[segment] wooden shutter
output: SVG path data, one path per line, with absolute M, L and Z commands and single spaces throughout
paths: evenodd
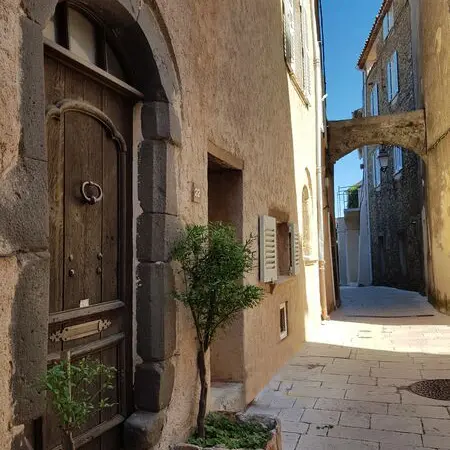
M 298 224 L 291 223 L 289 224 L 290 240 L 290 256 L 291 266 L 290 270 L 291 274 L 298 274 L 300 270 L 300 237 L 298 228 Z
M 283 0 L 283 8 L 284 30 L 284 47 L 285 57 L 286 61 L 293 71 L 294 59 L 294 47 L 293 49 L 294 41 L 294 11 L 293 0 Z
M 392 92 L 392 79 L 391 81 L 392 73 L 392 63 L 390 59 L 387 64 L 386 76 L 387 80 L 387 87 L 388 101 L 391 101 L 393 97 Z
M 398 53 L 396 50 L 393 55 L 391 64 L 392 72 L 392 85 L 393 97 L 398 93 L 399 89 L 399 81 L 398 60 Z
M 276 236 L 277 232 L 276 219 L 269 216 L 260 216 L 259 223 L 259 233 L 260 259 L 259 263 L 260 267 L 260 280 L 264 282 L 273 282 L 277 280 L 277 247 Z
M 307 10 L 306 5 L 306 0 L 301 0 L 301 25 L 302 65 L 302 78 L 301 82 L 304 93 L 309 96 L 311 92 L 311 64 L 309 47 L 308 30 Z
M 379 113 L 379 104 L 378 89 L 378 85 L 379 84 L 375 83 L 372 89 L 371 94 L 371 115 L 376 117 Z
M 386 14 L 383 20 L 383 39 L 387 39 L 386 38 L 389 33 L 389 14 Z

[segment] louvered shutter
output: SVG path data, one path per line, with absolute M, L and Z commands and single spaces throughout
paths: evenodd
M 305 0 L 301 0 L 301 31 L 302 65 L 302 87 L 305 94 L 309 96 L 311 92 L 311 64 L 309 48 L 308 31 L 307 9 Z
M 259 235 L 260 255 L 260 259 L 259 263 L 260 267 L 260 280 L 264 282 L 273 282 L 277 280 L 277 249 L 276 234 L 277 230 L 276 225 L 276 219 L 269 216 L 260 216 L 259 223 Z
M 291 223 L 289 224 L 290 238 L 290 244 L 291 266 L 290 270 L 291 274 L 298 274 L 300 270 L 300 237 L 298 228 L 298 224 Z
M 284 29 L 284 45 L 285 57 L 286 61 L 293 71 L 294 59 L 294 50 L 293 46 L 294 42 L 294 9 L 293 0 L 283 0 Z
M 387 87 L 388 101 L 391 101 L 393 97 L 392 92 L 392 83 L 391 79 L 392 75 L 392 64 L 390 59 L 387 64 L 386 76 L 387 80 Z
M 399 81 L 398 60 L 398 53 L 399 52 L 395 51 L 392 58 L 392 72 L 393 70 L 392 79 L 392 83 L 393 97 L 398 93 L 399 89 Z

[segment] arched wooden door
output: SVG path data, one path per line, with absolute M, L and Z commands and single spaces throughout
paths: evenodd
M 92 416 L 91 420 L 76 433 L 78 446 L 84 450 L 121 450 L 121 424 L 129 413 L 131 378 L 127 375 L 131 366 L 130 329 L 131 316 L 130 273 L 131 263 L 128 243 L 131 233 L 128 209 L 131 194 L 129 172 L 133 109 L 136 97 L 119 85 L 115 87 L 110 77 L 103 77 L 99 70 L 78 64 L 66 52 L 46 47 L 45 62 L 46 116 L 50 218 L 50 242 L 51 264 L 48 355 L 49 364 L 59 359 L 64 351 L 70 349 L 72 361 L 87 356 L 118 369 L 113 391 L 106 394 L 116 405 Z M 49 407 L 44 422 L 44 448 L 48 450 L 57 448 L 61 442 L 58 424 Z

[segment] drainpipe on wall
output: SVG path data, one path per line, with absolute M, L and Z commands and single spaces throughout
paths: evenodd
M 317 169 L 316 180 L 317 184 L 316 191 L 318 238 L 318 255 L 319 277 L 319 283 L 321 310 L 321 316 L 322 320 L 329 320 L 327 307 L 326 286 L 325 260 L 324 255 L 324 220 L 323 197 L 322 139 L 322 133 L 324 129 L 322 109 L 323 105 L 322 90 L 318 88 L 322 85 L 321 57 L 317 35 L 314 31 L 313 59 L 315 83 L 314 84 L 316 108 L 316 159 Z M 311 2 L 311 17 L 317 17 L 313 2 Z M 317 27 L 314 29 L 317 31 Z

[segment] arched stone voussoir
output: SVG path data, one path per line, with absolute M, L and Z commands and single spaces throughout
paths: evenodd
M 426 154 L 426 141 L 425 118 L 424 109 L 414 111 L 396 114 L 380 116 L 357 118 L 339 121 L 328 121 L 328 152 L 329 162 L 333 164 L 342 157 L 354 150 L 360 148 L 365 145 L 373 145 L 377 144 L 386 145 L 397 145 L 412 151 L 422 157 Z

